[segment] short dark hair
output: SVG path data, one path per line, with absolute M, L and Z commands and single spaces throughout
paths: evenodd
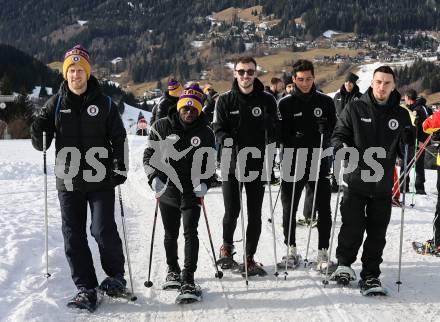
M 387 74 L 391 74 L 393 77 L 393 81 L 395 81 L 395 74 L 391 67 L 386 65 L 383 65 L 374 70 L 373 77 L 378 72 L 386 73 Z
M 312 62 L 308 60 L 302 59 L 301 59 L 297 61 L 292 65 L 292 73 L 294 77 L 296 77 L 296 73 L 302 71 L 306 71 L 310 70 L 313 76 L 314 76 L 314 67 Z
M 417 98 L 417 92 L 413 89 L 409 89 L 405 92 L 405 96 L 406 96 L 410 99 L 415 101 Z
M 256 61 L 253 57 L 249 56 L 241 56 L 237 58 L 234 63 L 234 70 L 239 63 L 245 64 L 252 63 L 257 67 L 257 65 Z
M 275 85 L 283 81 L 281 79 L 277 77 L 274 77 L 270 79 L 272 80 L 270 81 L 271 85 Z

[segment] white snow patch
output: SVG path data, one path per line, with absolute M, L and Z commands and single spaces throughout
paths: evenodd
M 324 37 L 328 38 L 332 38 L 332 36 L 340 33 L 341 32 L 337 32 L 332 30 L 328 30 L 324 32 L 323 35 Z
M 204 43 L 206 42 L 204 41 L 192 41 L 191 44 L 194 48 L 199 48 L 203 47 Z
M 111 59 L 111 63 L 115 65 L 116 64 L 123 61 L 123 58 L 122 57 L 118 57 L 116 58 L 112 60 Z

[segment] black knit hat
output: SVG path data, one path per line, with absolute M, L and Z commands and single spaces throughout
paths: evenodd
M 355 74 L 350 72 L 346 74 L 345 81 L 348 81 L 354 84 L 356 83 L 356 81 L 360 78 Z

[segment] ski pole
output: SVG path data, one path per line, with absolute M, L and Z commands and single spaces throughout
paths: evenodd
M 312 219 L 315 212 L 315 206 L 318 183 L 320 171 L 321 162 L 322 150 L 324 134 L 322 133 L 321 133 L 318 164 L 316 176 L 315 181 L 314 193 L 313 197 L 312 210 Z M 304 263 L 305 268 L 308 262 L 308 254 L 311 236 L 312 226 L 312 222 L 310 222 L 308 233 L 308 237 L 307 244 L 306 253 Z
M 269 205 L 271 216 L 272 231 L 273 237 L 274 260 L 275 274 L 274 272 L 275 277 L 278 277 L 279 273 L 278 274 L 277 262 L 276 241 L 275 229 L 274 216 L 274 208 L 272 202 L 272 196 L 270 180 L 269 169 L 269 150 L 270 149 L 266 148 L 266 180 L 269 192 Z M 266 147 L 267 147 L 269 142 L 268 139 L 268 132 L 266 128 L 265 130 L 265 135 Z
M 295 194 L 296 183 L 297 173 L 297 168 L 298 158 L 296 155 L 295 159 L 294 172 L 294 177 L 292 185 L 291 204 L 290 208 L 289 225 L 288 236 L 286 246 L 286 259 L 284 277 L 285 281 L 287 279 L 288 271 L 288 263 L 289 251 L 291 234 L 292 226 L 293 213 L 293 209 Z
M 416 162 L 414 162 L 412 168 L 411 166 L 412 176 L 412 185 L 413 187 L 411 195 L 411 202 L 410 207 L 414 207 L 415 205 L 415 188 L 416 170 L 415 171 L 416 166 Z M 416 137 L 415 142 L 414 151 L 417 151 L 418 140 L 417 137 L 417 127 L 416 129 Z M 405 186 L 406 188 L 406 183 Z
M 408 163 L 407 165 L 409 169 L 410 169 L 414 162 L 416 162 L 419 158 L 421 154 L 426 148 L 429 143 L 432 136 L 432 134 L 431 133 L 428 137 L 422 144 L 419 148 L 418 150 Z M 402 181 L 404 175 L 406 175 L 409 173 L 401 173 L 399 177 L 399 180 L 394 183 L 393 190 L 397 183 Z
M 154 217 L 152 233 L 150 249 L 149 261 L 148 280 L 144 282 L 144 286 L 148 288 L 152 287 L 154 285 L 153 284 L 150 278 L 151 274 L 151 269 L 153 252 L 154 240 L 156 225 L 158 212 L 159 204 L 159 197 L 156 198 L 156 203 Z
M 237 171 L 237 175 L 239 198 L 240 203 L 241 225 L 242 234 L 243 248 L 244 259 L 245 277 L 245 282 L 247 287 L 249 283 L 248 278 L 247 252 L 246 247 L 246 237 L 244 219 L 243 203 L 242 196 L 242 182 L 240 182 L 241 177 L 240 176 L 240 169 L 239 154 L 239 150 L 237 145 L 236 148 L 236 157 L 237 165 L 236 163 Z
M 210 229 L 207 216 L 204 200 L 203 196 L 200 200 L 202 207 L 205 219 L 209 239 L 212 252 L 214 261 L 214 265 L 216 270 L 215 277 L 221 279 L 223 276 L 223 272 L 218 269 L 216 256 L 213 243 Z
M 396 283 L 397 284 L 398 292 L 400 291 L 400 286 L 402 283 L 400 279 L 401 275 L 401 265 L 402 255 L 403 239 L 403 235 L 404 217 L 405 205 L 406 189 L 404 189 L 403 193 L 401 211 L 401 223 L 400 236 L 399 257 L 398 271 L 398 275 Z M 407 168 L 407 164 L 406 160 L 408 153 L 408 144 L 405 144 L 405 152 L 404 169 L 406 172 Z M 406 184 L 406 175 L 403 180 L 404 184 Z
M 282 171 L 281 168 L 281 164 L 283 159 L 284 145 L 282 144 L 280 144 L 280 179 L 280 184 L 281 182 L 281 175 Z M 281 189 L 282 188 L 279 188 L 275 201 L 273 208 L 273 213 L 274 213 L 280 195 Z M 270 215 L 272 216 L 267 219 L 268 223 L 272 223 L 272 217 L 274 216 Z
M 338 183 L 338 189 L 336 201 L 335 210 L 332 227 L 331 234 L 331 236 L 329 248 L 329 252 L 328 256 L 329 260 L 327 264 L 325 276 L 324 280 L 321 282 L 324 284 L 324 288 L 329 282 L 328 279 L 328 275 L 329 265 L 331 257 L 333 244 L 336 223 L 339 206 L 340 194 L 341 194 L 343 177 L 343 160 L 341 160 L 340 171 L 339 170 Z
M 275 211 L 276 207 L 279 197 L 281 191 L 281 187 L 278 191 L 275 201 L 273 208 L 273 212 Z M 273 217 L 271 213 L 271 217 L 270 217 L 267 219 L 268 223 L 272 223 L 272 217 Z
M 421 152 L 425 149 L 429 142 L 432 136 L 432 134 L 429 135 L 429 136 L 423 143 L 420 147 L 416 154 L 410 161 L 407 165 L 408 169 L 409 168 L 413 165 L 413 163 L 417 161 L 421 155 Z M 403 177 L 408 175 L 409 173 L 409 171 L 408 170 L 399 175 L 399 179 L 394 184 L 392 189 L 393 191 L 397 183 L 398 185 L 399 183 L 399 190 L 403 183 L 402 178 L 403 180 Z M 395 194 L 393 194 L 392 197 L 393 199 L 395 196 Z
M 121 221 L 123 230 L 123 234 L 125 249 L 127 257 L 127 263 L 128 267 L 129 275 L 131 290 L 131 296 L 130 301 L 135 301 L 137 300 L 137 296 L 135 296 L 134 292 L 132 276 L 131 266 L 130 262 L 129 251 L 126 233 L 126 229 L 124 212 L 123 205 L 121 190 L 120 185 L 118 185 L 118 193 L 120 206 L 121 214 Z
M 44 218 L 45 222 L 45 254 L 46 268 L 46 272 L 44 276 L 48 279 L 51 275 L 49 272 L 48 245 L 48 207 L 47 202 L 48 198 L 47 193 L 47 159 L 46 155 L 47 149 L 47 136 L 45 131 L 44 130 L 42 134 L 43 136 L 43 162 L 44 184 L 44 210 L 45 214 Z

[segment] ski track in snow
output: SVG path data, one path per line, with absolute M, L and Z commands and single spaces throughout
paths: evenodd
M 398 294 L 395 284 L 397 277 L 400 225 L 400 209 L 394 208 L 388 231 L 381 276 L 384 284 L 390 291 L 390 297 L 362 297 L 354 281 L 351 287 L 341 288 L 331 283 L 324 289 L 321 275 L 302 266 L 289 273 L 285 281 L 282 268 L 278 279 L 273 276 L 274 264 L 272 226 L 266 221 L 269 216 L 268 191 L 263 202 L 263 226 L 256 259 L 265 264 L 268 275 L 262 278 L 250 277 L 248 289 L 242 277 L 225 270 L 223 280 L 216 279 L 212 255 L 204 218 L 202 212 L 199 224 L 200 247 L 198 269 L 195 276 L 203 291 L 203 302 L 184 306 L 174 305 L 176 291 L 162 291 L 161 286 L 166 274 L 166 261 L 163 246 L 163 227 L 159 213 L 154 244 L 151 279 L 154 284 L 150 290 L 142 285 L 147 279 L 152 225 L 154 216 L 155 199 L 147 183 L 141 161 L 146 138 L 130 137 L 130 167 L 129 178 L 122 188 L 128 240 L 135 293 L 139 297 L 136 302 L 104 298 L 103 303 L 94 314 L 67 309 L 65 305 L 75 290 L 64 254 L 59 208 L 53 173 L 53 149 L 48 150 L 48 164 L 49 272 L 53 275 L 48 279 L 44 278 L 45 268 L 44 243 L 44 212 L 42 164 L 42 153 L 34 150 L 28 140 L 0 141 L 0 244 L 0 321 L 204 321 L 218 319 L 229 321 L 284 321 L 288 320 L 331 321 L 439 321 L 438 305 L 440 301 L 439 258 L 416 255 L 409 244 L 413 240 L 424 240 L 432 236 L 432 222 L 436 201 L 436 171 L 427 170 L 426 196 L 416 196 L 416 207 L 406 209 L 401 279 L 403 283 Z M 220 188 L 213 188 L 206 197 L 206 208 L 217 257 L 222 235 L 223 200 Z M 279 199 L 275 213 L 275 222 L 278 262 L 285 253 L 282 232 L 282 211 Z M 297 229 L 297 241 L 299 252 L 305 257 L 308 229 L 299 225 Z M 93 254 L 98 277 L 101 281 L 105 276 L 100 266 L 96 242 L 89 236 L 89 243 Z M 313 228 L 308 258 L 312 260 L 316 257 L 317 231 Z M 116 199 L 116 220 L 122 237 L 119 203 Z M 179 240 L 180 262 L 183 266 L 183 236 Z M 237 260 L 242 257 L 242 243 L 236 242 Z M 234 240 L 241 240 L 241 225 L 239 220 Z M 358 276 L 361 265 L 359 259 L 353 266 Z M 302 200 L 296 218 L 302 218 Z M 272 196 L 274 201 L 279 187 L 273 187 Z M 338 216 L 335 243 L 340 225 L 340 216 Z M 335 206 L 336 194 L 332 194 L 332 210 Z

